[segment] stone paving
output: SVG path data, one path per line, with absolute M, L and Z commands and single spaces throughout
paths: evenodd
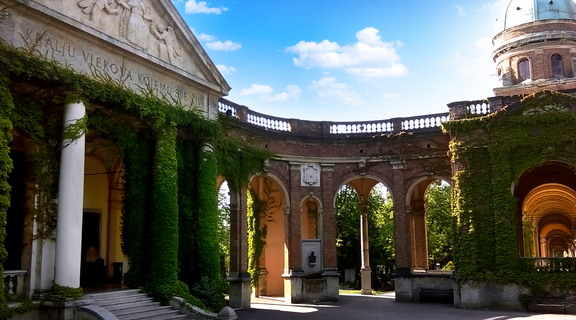
M 340 301 L 332 303 L 305 304 L 291 305 L 278 300 L 258 298 L 252 298 L 252 309 L 247 311 L 243 310 L 237 311 L 240 320 L 270 320 L 307 319 L 321 320 L 325 319 L 336 320 L 345 319 L 361 320 L 365 319 L 404 320 L 414 319 L 423 320 L 518 320 L 522 319 L 529 320 L 576 320 L 576 315 L 537 314 L 525 312 L 516 312 L 485 310 L 466 310 L 456 308 L 448 304 L 414 303 L 399 303 L 395 302 L 393 293 L 381 295 L 369 296 L 362 296 L 354 294 L 340 294 Z

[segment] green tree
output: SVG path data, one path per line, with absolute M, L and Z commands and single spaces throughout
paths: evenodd
M 378 186 L 371 191 L 369 199 L 368 208 L 369 235 L 370 263 L 371 268 L 375 268 L 378 266 L 386 266 L 389 268 L 394 268 L 394 233 L 393 210 L 393 203 L 390 195 L 385 188 L 378 188 Z
M 394 264 L 394 244 L 393 207 L 390 195 L 385 190 L 383 187 L 376 187 L 371 191 L 368 203 L 368 228 L 370 256 L 370 265 L 373 269 L 379 266 L 387 266 L 392 268 Z M 348 186 L 344 186 L 339 192 L 336 199 L 337 244 L 337 262 L 340 269 L 355 269 L 358 274 L 361 266 L 360 221 L 360 213 L 358 197 L 355 191 Z
M 218 234 L 218 238 L 220 250 L 220 254 L 221 272 L 223 277 L 226 278 L 229 270 L 230 254 L 230 203 L 228 183 L 224 182 L 219 191 L 218 196 L 218 209 L 219 215 Z
M 451 201 L 452 187 L 441 181 L 436 181 L 430 186 L 426 192 L 426 198 L 425 205 L 427 217 L 427 225 L 428 247 L 429 263 L 434 264 L 439 263 L 443 266 L 453 260 L 453 247 L 456 229 L 456 221 L 451 212 Z
M 337 263 L 340 269 L 355 269 L 358 274 L 360 267 L 360 213 L 358 197 L 354 190 L 348 186 L 344 186 L 338 193 L 336 200 L 336 208 L 335 212 L 337 227 Z

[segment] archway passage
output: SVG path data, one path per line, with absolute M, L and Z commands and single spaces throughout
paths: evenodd
M 393 246 L 393 207 L 391 197 L 386 186 L 375 178 L 355 178 L 338 190 L 335 200 L 337 223 L 337 229 L 338 263 L 345 282 L 349 285 L 355 282 L 358 270 L 360 274 L 361 293 L 367 295 L 372 294 L 373 283 L 380 289 L 390 282 L 386 277 L 393 268 L 394 251 Z
M 576 231 L 576 175 L 570 167 L 561 163 L 548 163 L 523 174 L 519 180 L 515 193 L 518 199 L 518 222 L 522 227 L 518 229 L 519 250 L 520 256 L 539 258 L 535 261 L 537 265 L 548 264 L 546 258 L 576 257 Z
M 429 177 L 421 180 L 415 183 L 408 193 L 407 206 L 409 209 L 409 224 L 411 247 L 411 268 L 414 270 L 429 270 L 444 267 L 451 259 L 452 244 L 454 233 L 455 223 L 450 215 L 450 205 L 451 187 L 447 182 L 440 178 L 434 177 Z M 443 250 L 444 255 L 438 253 Z M 432 248 L 428 247 L 432 243 Z
M 260 175 L 253 178 L 250 183 L 250 197 L 248 201 L 248 269 L 253 279 L 254 295 L 259 296 L 284 296 L 284 280 L 282 276 L 286 270 L 287 253 L 284 207 L 286 203 L 283 190 L 277 181 L 267 176 Z

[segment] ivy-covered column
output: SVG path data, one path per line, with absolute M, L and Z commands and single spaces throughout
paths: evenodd
M 12 126 L 9 115 L 14 106 L 13 105 L 12 98 L 10 93 L 6 86 L 7 79 L 0 77 L 0 272 L 3 272 L 3 264 L 7 256 L 7 252 L 4 245 L 4 241 L 6 236 L 7 211 L 10 206 L 10 186 L 8 182 L 8 177 L 13 167 L 13 163 L 9 155 L 10 151 L 8 144 L 12 138 L 11 134 Z M 10 312 L 6 306 L 5 295 L 0 294 L 0 318 L 7 317 Z
M 176 153 L 176 138 L 177 132 L 175 127 L 165 125 L 158 129 L 153 168 L 152 215 L 150 226 L 150 271 L 148 277 L 148 283 L 153 294 L 161 300 L 168 301 L 176 291 L 176 287 L 178 280 L 178 169 Z
M 55 283 L 58 285 L 77 288 L 80 286 L 80 275 L 83 205 L 83 193 L 84 179 L 86 108 L 82 102 L 78 101 L 65 104 L 64 113 L 63 145 L 61 153 L 59 184 L 59 195 L 58 204 L 56 250 L 55 273 Z
M 239 191 L 230 186 L 230 271 L 228 280 L 230 284 L 229 306 L 235 308 L 250 309 L 251 289 L 251 278 L 248 272 L 248 250 L 247 227 L 247 189 L 242 187 Z
M 217 183 L 218 173 L 218 167 L 216 155 L 213 150 L 213 146 L 209 144 L 205 144 L 201 152 L 199 168 L 199 175 L 198 180 L 200 184 L 198 190 L 198 202 L 199 204 L 197 228 L 197 241 L 200 271 L 202 277 L 207 277 L 210 281 L 214 281 L 218 278 L 220 274 L 218 234 L 218 226 L 219 221 L 218 214 L 218 187 Z
M 57 222 L 55 273 L 55 281 L 57 285 L 76 288 L 80 287 L 81 246 L 82 237 L 83 200 L 84 178 L 85 146 L 86 110 L 84 103 L 80 101 L 65 104 L 64 111 L 64 117 L 63 144 L 60 165 L 59 192 Z

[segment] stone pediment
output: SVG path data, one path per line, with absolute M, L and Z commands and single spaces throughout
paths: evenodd
M 212 118 L 219 97 L 227 95 L 230 88 L 182 18 L 170 0 L 0 0 L 0 6 L 11 8 L 7 18 L 0 20 L 0 37 L 11 46 L 27 49 L 48 59 L 56 61 L 80 73 L 110 79 L 135 91 L 153 91 L 158 97 L 176 101 L 184 106 L 200 108 Z

